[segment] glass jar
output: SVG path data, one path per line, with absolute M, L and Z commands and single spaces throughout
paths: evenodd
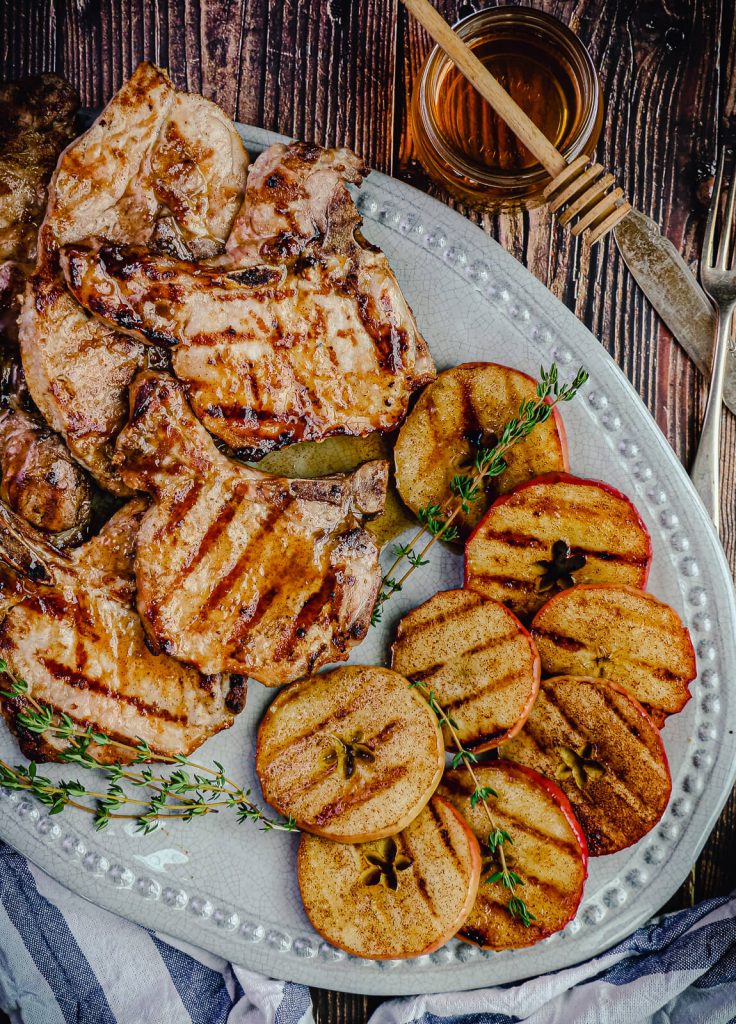
M 418 158 L 431 177 L 462 202 L 485 210 L 538 205 L 549 175 L 480 97 L 438 46 L 427 57 L 414 87 L 411 104 L 411 127 Z M 597 73 L 587 49 L 569 28 L 552 16 L 532 8 L 507 6 L 483 10 L 460 21 L 454 28 L 568 161 L 583 153 L 592 155 L 602 127 L 601 92 Z

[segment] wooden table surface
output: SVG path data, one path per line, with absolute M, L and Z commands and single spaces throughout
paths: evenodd
M 176 86 L 205 94 L 238 120 L 323 144 L 348 144 L 373 166 L 435 193 L 414 158 L 407 114 L 411 85 L 430 44 L 426 36 L 406 15 L 397 0 L 24 0 L 0 0 L 1 76 L 7 79 L 52 68 L 76 84 L 85 105 L 96 107 L 107 101 L 141 59 L 150 59 L 168 68 Z M 691 264 L 697 260 L 716 146 L 736 142 L 735 0 L 536 0 L 532 3 L 568 23 L 588 47 L 599 70 L 605 98 L 605 127 L 598 154 L 637 207 L 653 217 Z M 705 398 L 703 380 L 642 297 L 610 240 L 588 254 L 542 210 L 527 215 L 469 216 L 521 261 L 592 330 L 633 382 L 681 460 L 687 465 L 693 454 Z M 736 803 L 733 794 L 696 867 L 696 899 L 730 891 L 736 884 L 736 859 L 733 854 Z M 723 433 L 723 540 L 733 569 L 736 564 L 736 422 L 727 413 Z M 377 1001 L 314 990 L 319 1022 L 362 1024 Z M 475 4 L 436 0 L 450 21 L 475 9 Z M 669 908 L 683 906 L 688 897 L 684 886 Z

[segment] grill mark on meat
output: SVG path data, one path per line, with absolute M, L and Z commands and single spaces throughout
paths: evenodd
M 237 584 L 249 566 L 268 563 L 262 558 L 264 541 L 269 540 L 272 529 L 294 500 L 290 498 L 283 505 L 280 503 L 270 507 L 266 517 L 233 566 L 218 582 L 200 608 L 195 621 L 202 621 L 228 593 L 237 589 Z M 259 605 L 255 605 L 250 620 L 257 612 Z
M 157 618 L 160 606 L 168 602 L 175 591 L 180 587 L 184 580 L 203 560 L 212 549 L 235 517 L 240 504 L 250 485 L 250 480 L 242 480 L 236 484 L 230 496 L 212 518 L 197 548 L 193 548 L 174 576 L 168 588 L 157 601 L 150 602 L 145 612 L 151 621 Z M 169 516 L 164 527 L 166 533 L 172 533 L 172 524 Z M 160 536 L 164 535 L 163 527 Z
M 258 597 L 247 610 L 241 613 L 228 638 L 227 644 L 238 645 L 248 633 L 255 629 L 269 609 L 271 603 L 278 592 L 277 587 L 271 587 Z
M 165 534 L 181 524 L 190 510 L 194 507 L 202 491 L 204 484 L 201 478 L 194 478 L 188 482 L 183 494 L 172 503 L 168 516 L 168 521 L 159 528 L 156 535 L 157 540 L 162 539 Z
M 381 793 L 390 788 L 400 779 L 408 775 L 408 769 L 403 765 L 398 765 L 382 773 L 381 777 L 368 782 L 365 786 L 326 805 L 314 818 L 315 824 L 323 826 L 343 814 L 349 809 L 361 806 Z
M 95 621 L 88 613 L 81 602 L 77 600 L 67 601 L 60 593 L 53 591 L 45 593 L 40 592 L 24 599 L 20 606 L 33 613 L 59 621 L 71 617 L 75 630 L 82 636 L 94 642 L 98 642 L 101 636 L 95 627 Z
M 334 601 L 339 583 L 334 572 L 328 572 L 324 578 L 319 589 L 309 596 L 275 649 L 273 657 L 277 660 L 291 655 L 299 640 L 305 637 L 318 618 L 323 609 Z
M 143 714 L 150 718 L 156 717 L 165 721 L 180 724 L 189 723 L 186 715 L 176 714 L 158 705 L 153 705 L 134 695 L 113 690 L 100 680 L 92 678 L 53 659 L 40 656 L 39 661 L 47 670 L 52 677 L 77 689 L 88 691 L 129 705 L 135 708 Z

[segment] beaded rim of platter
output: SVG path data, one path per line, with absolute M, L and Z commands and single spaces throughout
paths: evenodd
M 215 899 L 203 884 L 179 884 L 142 857 L 118 857 L 105 850 L 104 836 L 68 813 L 52 817 L 33 799 L 0 788 L 0 835 L 59 880 L 96 903 L 144 925 L 178 937 L 249 968 L 290 980 L 377 995 L 457 990 L 511 981 L 574 964 L 613 945 L 658 911 L 686 877 L 736 779 L 736 712 L 725 683 L 736 674 L 736 603 L 727 561 L 692 485 L 631 385 L 585 327 L 507 254 L 460 215 L 410 187 L 373 171 L 358 195 L 358 208 L 366 221 L 402 236 L 473 287 L 485 300 L 490 311 L 522 333 L 546 361 L 554 360 L 565 378 L 582 362 L 591 366 L 591 380 L 577 402 L 586 404 L 589 421 L 597 432 L 596 444 L 625 473 L 630 493 L 661 551 L 669 551 L 680 594 L 658 594 L 675 606 L 693 635 L 699 673 L 691 688 L 686 743 L 669 752 L 673 781 L 670 803 L 660 823 L 636 845 L 617 855 L 622 864 L 614 879 L 591 892 L 590 880 L 576 916 L 562 931 L 527 949 L 492 953 L 453 939 L 434 953 L 408 960 L 370 961 L 351 956 L 323 941 L 309 926 L 284 928 L 241 905 L 243 901 Z M 254 153 L 282 136 L 241 126 L 244 141 Z M 177 833 L 176 841 L 194 846 L 193 835 Z M 169 837 L 177 830 L 204 826 L 168 826 Z

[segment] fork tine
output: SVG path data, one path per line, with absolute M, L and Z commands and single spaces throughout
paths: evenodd
M 723 219 L 718 252 L 718 268 L 722 270 L 726 270 L 728 266 L 733 232 L 734 212 L 734 207 L 736 203 L 736 176 L 732 168 L 729 190 Z
M 713 267 L 714 240 L 717 217 L 720 204 L 720 197 L 722 185 L 725 153 L 723 148 L 719 155 L 716 174 L 707 218 L 703 245 L 702 264 L 707 267 Z

